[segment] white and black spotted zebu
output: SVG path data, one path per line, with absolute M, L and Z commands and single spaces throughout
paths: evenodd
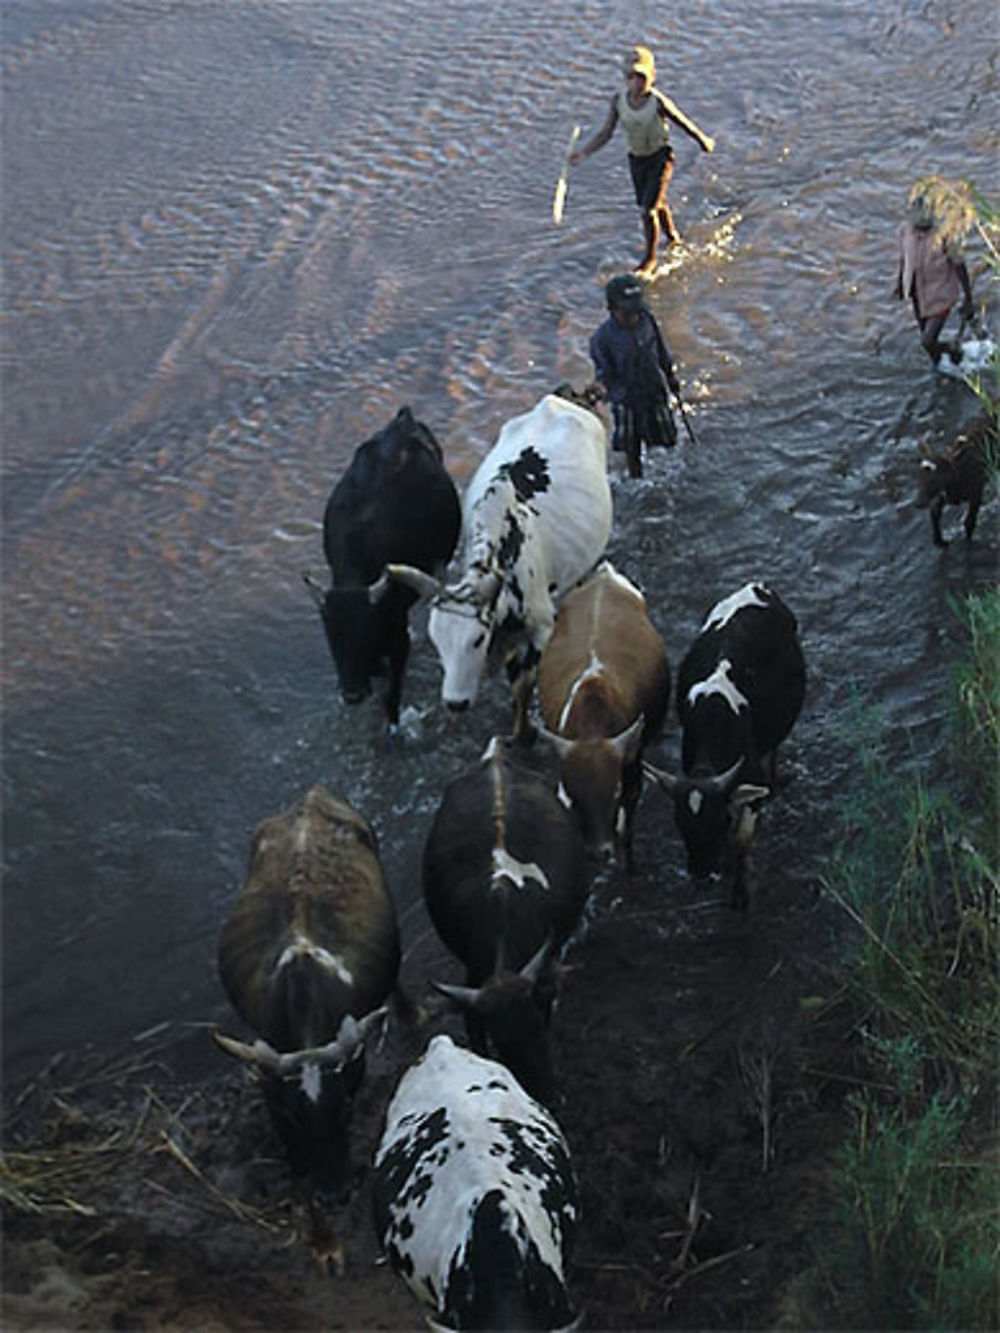
M 751 582 L 713 607 L 680 666 L 677 681 L 677 711 L 683 729 L 681 777 L 646 768 L 673 795 L 676 823 L 686 846 L 689 872 L 699 877 L 728 866 L 732 874 L 732 904 L 746 907 L 746 859 L 754 829 L 757 805 L 776 787 L 776 752 L 800 713 L 805 694 L 806 672 L 794 615 L 777 594 L 760 582 Z
M 566 1268 L 577 1222 L 576 1182 L 566 1141 L 551 1113 L 527 1095 L 506 1068 L 458 1046 L 443 1034 L 432 1039 L 424 1055 L 404 1074 L 387 1111 L 386 1126 L 375 1159 L 373 1190 L 375 1229 L 393 1267 L 429 1311 L 431 1328 L 462 1330 L 569 1330 L 578 1319 L 566 1285 Z
M 553 628 L 556 601 L 593 567 L 602 554 L 610 536 L 612 504 L 607 474 L 606 428 L 592 410 L 557 394 L 548 394 L 530 411 L 505 423 L 495 445 L 477 469 L 463 497 L 463 570 L 458 581 L 445 586 L 412 567 L 394 564 L 389 571 L 431 599 L 428 631 L 445 669 L 441 695 L 446 706 L 459 711 L 474 701 L 483 671 L 507 667 L 515 704 L 514 735 L 524 735 L 537 662 Z

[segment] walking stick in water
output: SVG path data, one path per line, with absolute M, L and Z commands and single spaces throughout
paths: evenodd
M 690 440 L 693 445 L 697 445 L 698 443 L 689 419 L 685 405 L 678 389 L 673 390 L 683 422 Z

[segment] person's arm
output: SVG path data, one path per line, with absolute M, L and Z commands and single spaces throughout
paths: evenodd
M 686 116 L 674 102 L 667 96 L 657 89 L 660 117 L 669 119 L 693 138 L 705 152 L 710 153 L 714 151 L 715 141 L 711 136 L 705 134 L 695 122 Z
M 571 153 L 569 158 L 570 164 L 576 164 L 592 154 L 605 145 L 611 138 L 618 122 L 617 95 L 612 100 L 608 115 L 602 126 L 585 145 Z

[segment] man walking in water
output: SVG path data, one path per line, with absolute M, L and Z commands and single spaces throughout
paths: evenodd
M 618 123 L 622 123 L 628 142 L 628 158 L 636 201 L 640 209 L 645 241 L 645 251 L 636 271 L 639 276 L 650 277 L 655 273 L 657 248 L 662 232 L 670 244 L 681 241 L 666 199 L 673 170 L 674 154 L 669 142 L 671 121 L 685 131 L 708 153 L 714 150 L 715 142 L 681 111 L 671 99 L 654 86 L 656 74 L 653 54 L 646 46 L 635 46 L 626 57 L 624 63 L 625 86 L 614 95 L 605 123 L 589 141 L 570 155 L 570 163 L 578 163 L 595 152 L 610 140 Z

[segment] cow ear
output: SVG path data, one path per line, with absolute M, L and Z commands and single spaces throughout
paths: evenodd
M 770 788 L 761 785 L 746 783 L 740 783 L 732 793 L 730 799 L 734 804 L 740 806 L 751 805 L 766 799 L 770 794 Z
M 480 576 L 475 589 L 476 599 L 488 604 L 492 604 L 500 592 L 503 580 L 496 569 L 491 568 Z

